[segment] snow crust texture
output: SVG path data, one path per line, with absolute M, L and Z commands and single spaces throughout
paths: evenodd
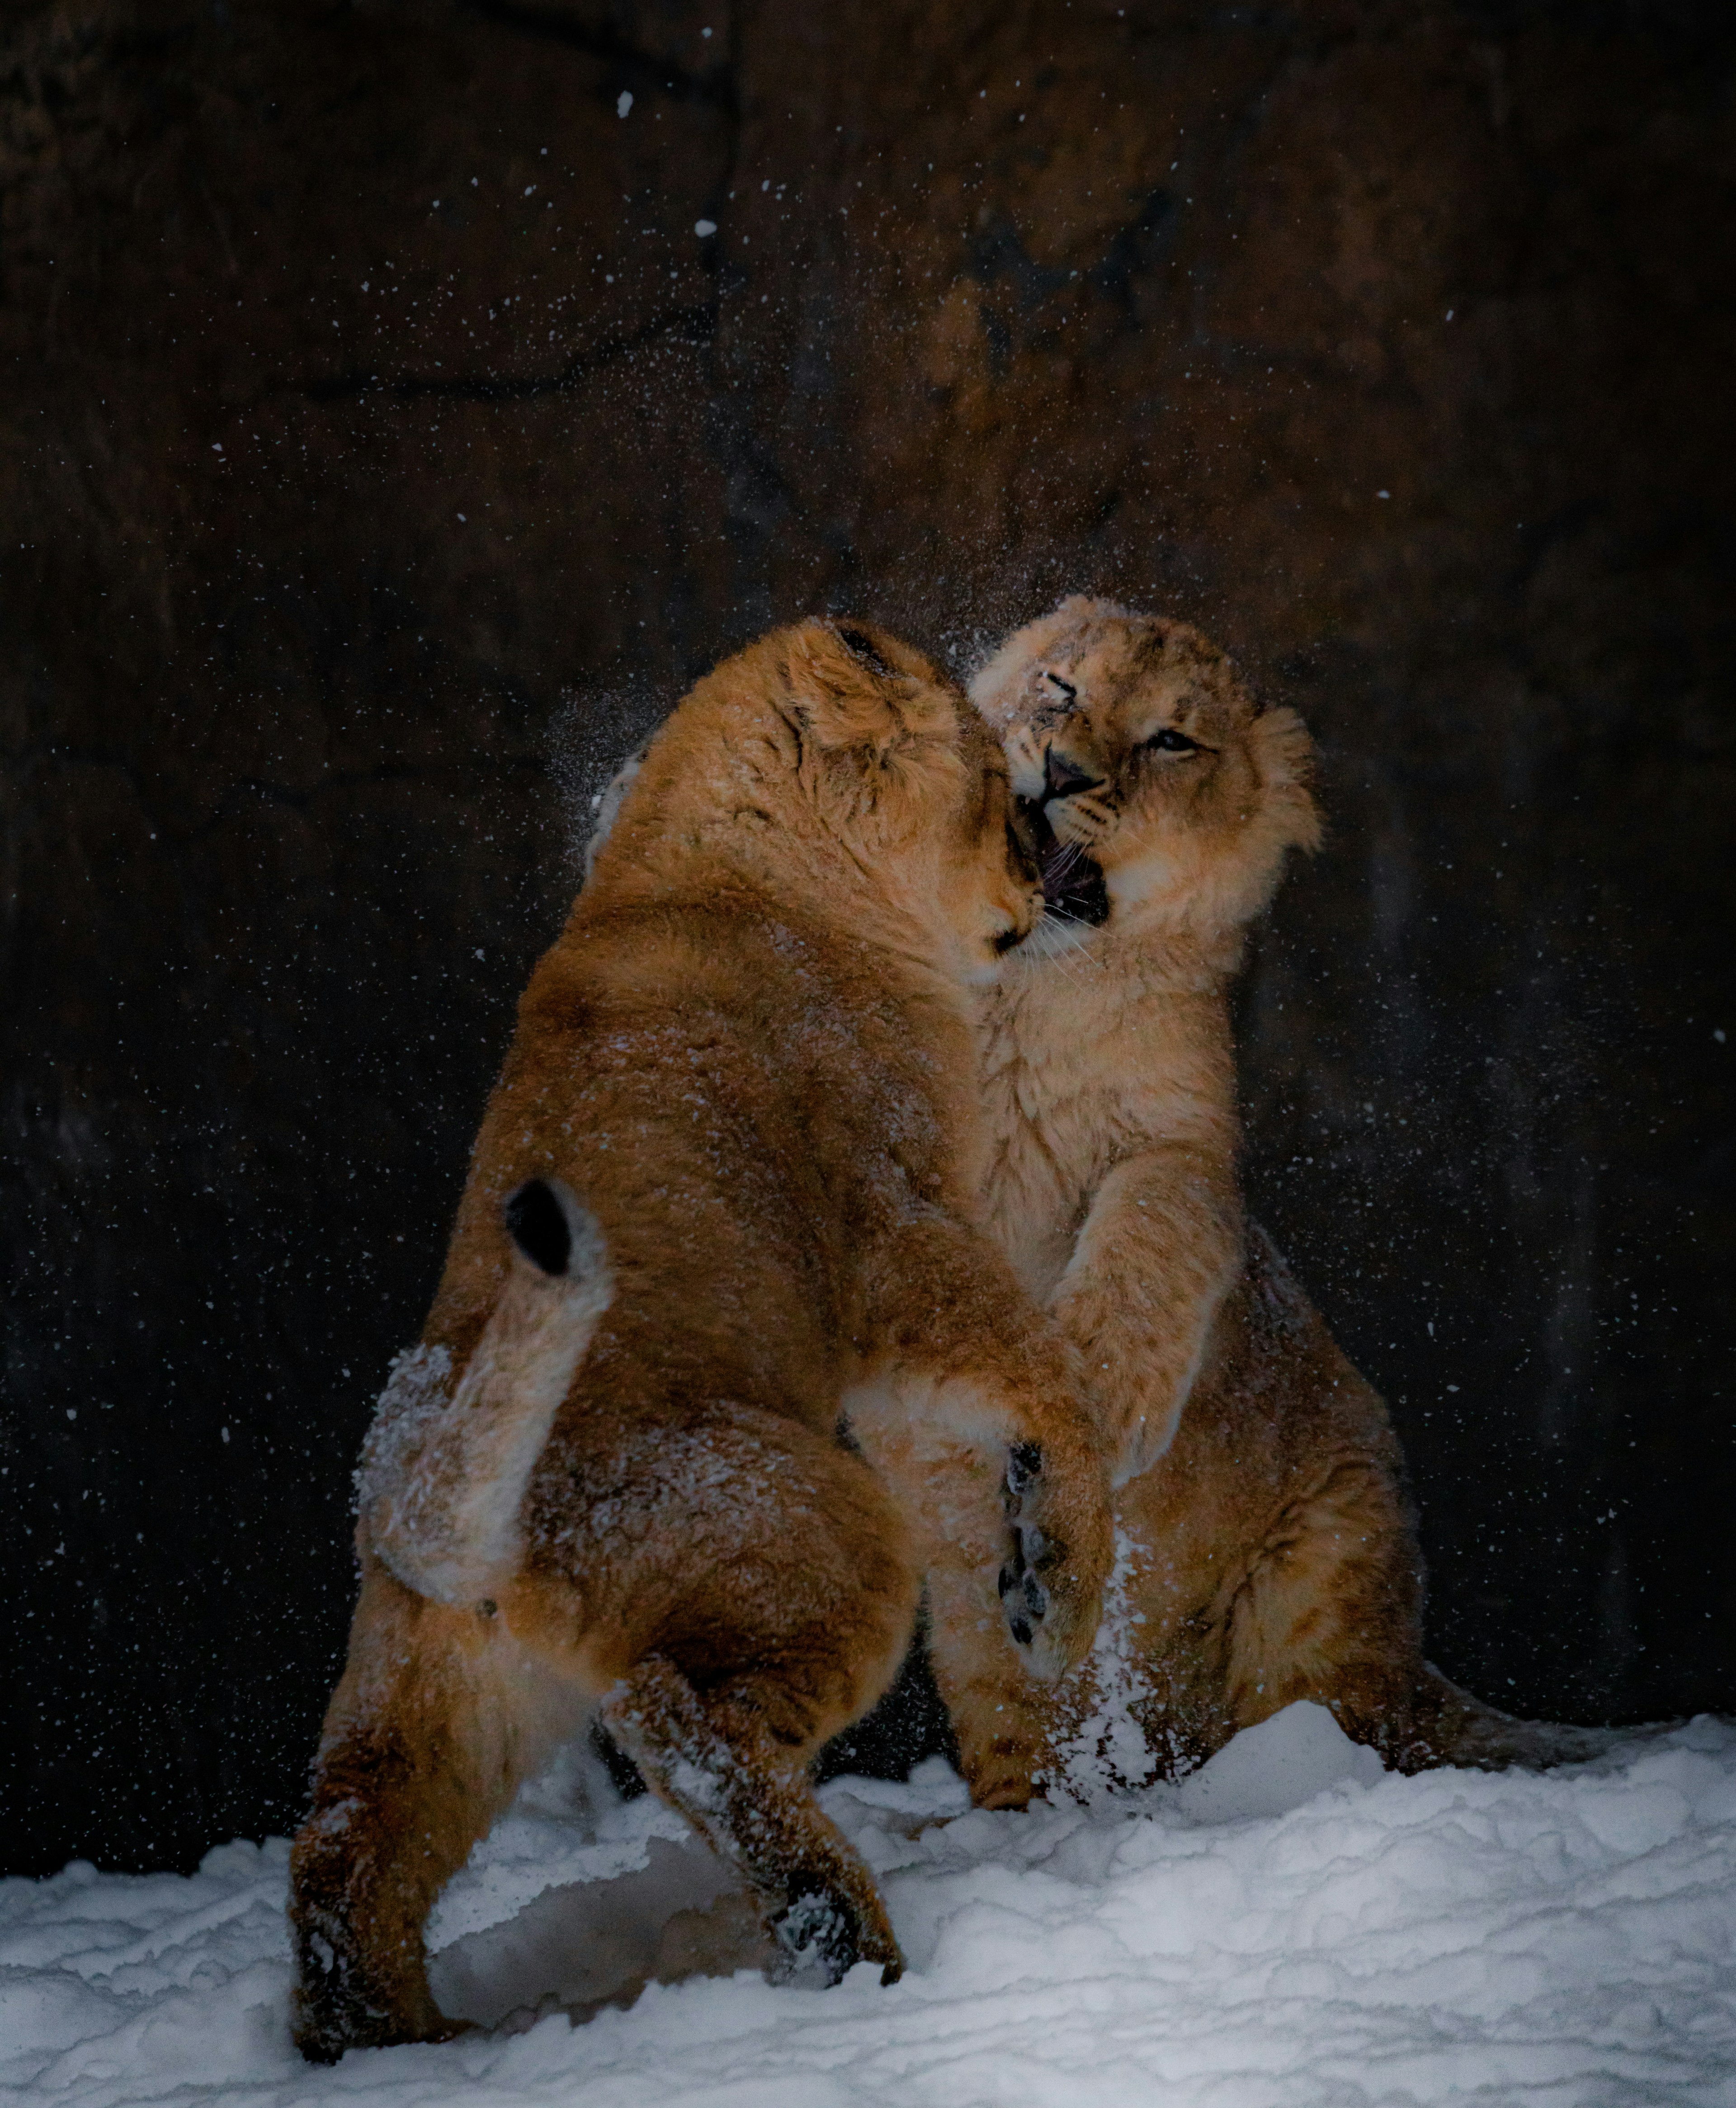
M 331 2070 L 303 2065 L 289 2044 L 285 1841 L 222 1846 L 192 1876 L 104 1876 L 79 1863 L 49 1881 L 0 1882 L 0 2102 L 28 2104 L 367 2102 L 369 2108 L 582 2101 L 587 2108 L 1404 2108 L 1446 2103 L 1609 2108 L 1663 2103 L 1736 2104 L 1736 1728 L 1711 1719 L 1629 1741 L 1598 1763 L 1552 1774 L 1378 1776 L 1319 1709 L 1302 1705 L 1245 1734 L 1188 1782 L 1087 1808 L 968 1813 L 960 1783 L 937 1760 L 902 1786 L 839 1779 L 821 1797 L 881 1880 L 911 1971 L 889 1990 L 866 1965 L 831 1991 L 768 1985 L 753 1970 L 758 1937 L 723 1871 L 670 1813 L 645 1799 L 573 1817 L 546 1788 L 527 1795 L 450 1885 L 430 1927 L 438 1993 L 464 2012 L 506 2025 L 443 2046 L 352 2053 Z M 533 2008 L 550 1993 L 591 2018 Z

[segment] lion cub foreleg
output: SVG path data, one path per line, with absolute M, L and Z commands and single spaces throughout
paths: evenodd
M 993 1570 L 967 1556 L 967 1546 L 942 1546 L 929 1567 L 930 1657 L 938 1690 L 951 1718 L 960 1749 L 960 1765 L 974 1805 L 994 1808 L 1023 1808 L 1038 1793 L 1070 1715 L 1070 1687 L 1083 1670 L 1077 1668 L 1059 1687 L 1033 1681 L 1010 1637 Z
M 1116 1165 L 1100 1186 L 1050 1308 L 1080 1356 L 1117 1487 L 1145 1471 L 1167 1450 L 1194 1383 L 1217 1310 L 1241 1270 L 1243 1224 L 1232 1161 L 1225 1152 L 1190 1144 L 1153 1147 Z
M 526 1777 L 539 1767 L 565 1725 L 558 1697 L 544 1690 L 503 1632 L 494 1605 L 452 1607 L 419 1597 L 370 1557 L 352 1630 L 349 1663 L 329 1709 L 315 1766 L 312 1812 L 292 1848 L 290 1915 L 299 1966 L 292 2025 L 298 2047 L 312 2061 L 334 2061 L 349 2047 L 442 2039 L 460 2030 L 436 2008 L 428 1987 L 422 1930 L 438 1893 Z

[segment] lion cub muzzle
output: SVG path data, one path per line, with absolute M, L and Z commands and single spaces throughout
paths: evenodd
M 1101 867 L 1076 842 L 1063 840 L 1058 835 L 1050 809 L 1077 792 L 1099 789 L 1100 782 L 1063 763 L 1054 781 L 1066 787 L 1045 790 L 1041 796 L 1018 799 L 1021 827 L 1033 850 L 1041 882 L 1046 914 L 1059 921 L 1098 927 L 1107 921 L 1112 908 Z M 1046 772 L 1055 759 L 1052 748 L 1046 758 Z

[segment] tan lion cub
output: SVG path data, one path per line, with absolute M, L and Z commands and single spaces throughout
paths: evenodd
M 953 1569 L 931 1579 L 934 1669 L 979 1803 L 1019 1806 L 1044 1781 L 1083 1790 L 1191 1767 L 1244 1727 L 1302 1697 L 1330 1705 L 1346 1730 L 1400 1769 L 1513 1750 L 1525 1732 L 1447 1686 L 1421 1658 L 1422 1564 L 1385 1407 L 1342 1355 L 1266 1238 L 1244 1225 L 1236 1173 L 1239 1130 L 1227 994 L 1250 920 L 1268 903 L 1288 851 L 1317 839 L 1306 730 L 1289 710 L 1261 710 L 1224 655 L 1185 625 L 1077 598 L 1012 637 L 973 682 L 972 697 L 1003 736 L 1044 865 L 1052 930 L 1010 964 L 987 1003 L 986 1082 L 998 1145 L 985 1188 L 991 1222 L 1026 1285 L 1080 1347 L 1114 1475 L 1119 1558 L 1097 1650 L 1086 1669 L 1052 1694 L 1020 1681 L 980 1573 Z
M 817 1808 L 805 1771 L 812 1754 L 875 1701 L 899 1666 L 915 1615 L 929 1486 L 888 1487 L 839 1431 L 846 1393 L 862 1448 L 920 1448 L 989 1572 L 1018 1545 L 1043 1580 L 1009 1603 L 1009 1639 L 1033 1671 L 1056 1676 L 1090 1646 L 1109 1552 L 1106 1489 L 1062 1345 L 973 1220 L 979 1167 L 964 1144 L 974 1116 L 974 989 L 1041 911 L 1036 872 L 1010 839 L 1005 761 L 990 734 L 925 660 L 880 632 L 811 622 L 767 637 L 703 680 L 649 746 L 564 932 L 535 971 L 478 1142 L 443 1278 L 420 1347 L 399 1362 L 364 1457 L 359 1534 L 362 1590 L 292 1864 L 298 2043 L 308 2056 L 453 2033 L 429 1993 L 421 1930 L 433 1899 L 523 1780 L 596 1707 L 654 1787 L 738 1866 L 789 1962 L 831 1981 L 864 1957 L 897 1975 L 898 1949 L 870 1872 Z

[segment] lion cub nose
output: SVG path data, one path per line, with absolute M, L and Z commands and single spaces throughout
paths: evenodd
M 1066 797 L 1080 791 L 1097 787 L 1104 779 L 1088 774 L 1051 747 L 1046 751 L 1045 767 L 1046 800 Z

